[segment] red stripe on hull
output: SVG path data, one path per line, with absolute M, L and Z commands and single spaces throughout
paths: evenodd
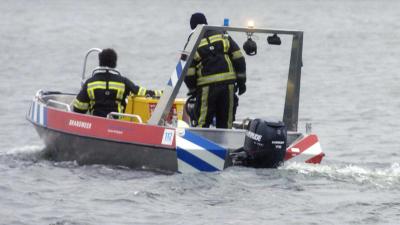
M 313 145 L 318 142 L 318 138 L 317 136 L 312 134 L 312 135 L 307 136 L 296 143 L 292 145 L 288 148 L 287 149 L 284 160 L 288 160 L 300 154 Z
M 322 153 L 318 154 L 317 156 L 315 156 L 312 158 L 306 161 L 306 163 L 310 163 L 319 164 L 321 163 L 322 159 L 325 155 L 324 153 Z
M 47 127 L 51 129 L 82 136 L 91 137 L 115 141 L 140 144 L 161 146 L 165 148 L 175 148 L 175 135 L 172 136 L 173 140 L 169 141 L 167 145 L 161 144 L 163 139 L 165 128 L 161 127 L 127 122 L 126 121 L 112 120 L 100 117 L 70 112 L 66 112 L 48 108 L 48 114 L 47 116 L 48 120 Z M 170 130 L 175 131 L 172 127 Z

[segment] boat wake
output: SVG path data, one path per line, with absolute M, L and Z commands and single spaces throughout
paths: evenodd
M 43 152 L 44 147 L 39 145 L 28 145 L 24 146 L 17 146 L 7 149 L 0 151 L 0 171 L 7 171 L 11 168 L 26 168 L 37 164 L 42 162 L 46 162 L 45 157 L 44 150 Z
M 381 165 L 359 165 L 347 164 L 339 165 L 335 164 L 331 165 L 324 165 L 318 164 L 318 165 L 299 163 L 287 163 L 282 169 L 313 177 L 323 177 L 329 180 L 337 182 L 352 183 L 356 183 L 362 185 L 369 185 L 377 188 L 384 189 L 398 189 L 400 182 L 400 164 L 396 163 Z
M 10 149 L 4 153 L 2 154 L 5 155 L 13 155 L 18 154 L 33 153 L 38 152 L 42 150 L 43 150 L 44 146 L 38 145 L 28 145 L 26 146 L 22 146 L 14 147 Z
M 333 164 L 314 164 L 290 162 L 279 168 L 277 173 L 289 177 L 296 177 L 301 176 L 301 179 L 309 180 L 322 179 L 328 181 L 362 185 L 363 187 L 367 187 L 383 189 L 398 189 L 400 185 L 400 163 L 384 164 L 372 164 L 374 165 L 364 164 L 360 165 L 332 163 Z M 0 158 L 1 164 L 16 167 L 48 160 L 48 158 L 45 154 L 44 146 L 36 145 L 26 145 L 12 148 L 0 154 Z M 96 175 L 110 175 L 119 177 L 122 179 L 140 179 L 141 177 L 156 176 L 154 172 L 142 172 L 147 174 L 147 176 L 137 171 L 123 167 L 96 165 L 79 166 L 76 162 L 51 162 L 50 165 L 61 168 L 81 168 L 84 170 L 97 171 Z M 247 173 L 254 169 L 238 168 L 233 168 L 235 169 L 226 171 L 224 177 L 230 174 L 238 179 L 243 172 Z M 261 170 L 258 175 L 262 174 L 270 176 L 275 173 L 270 170 Z
M 29 161 L 36 162 L 44 158 L 44 146 L 38 145 L 27 145 L 25 146 L 20 146 L 14 147 L 3 152 L 0 152 L 0 159 L 3 161 L 9 159 L 24 161 Z

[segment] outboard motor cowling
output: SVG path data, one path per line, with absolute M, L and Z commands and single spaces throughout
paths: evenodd
M 246 166 L 257 168 L 275 168 L 281 165 L 283 162 L 286 151 L 287 135 L 287 129 L 285 125 L 282 121 L 276 121 L 276 122 L 259 119 L 252 120 L 246 133 L 245 141 L 243 149 L 247 156 L 243 164 Z

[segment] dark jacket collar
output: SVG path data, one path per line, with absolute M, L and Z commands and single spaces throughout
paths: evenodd
M 93 77 L 95 74 L 104 73 L 108 73 L 116 75 L 121 75 L 119 71 L 117 69 L 108 67 L 98 67 L 93 70 L 92 75 Z

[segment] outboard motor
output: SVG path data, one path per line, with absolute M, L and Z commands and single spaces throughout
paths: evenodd
M 243 148 L 239 149 L 232 154 L 232 157 L 234 164 L 257 168 L 276 168 L 282 164 L 283 162 L 286 151 L 287 135 L 287 129 L 284 123 L 280 121 L 273 122 L 260 119 L 253 119 L 251 122 L 246 133 L 245 140 Z

